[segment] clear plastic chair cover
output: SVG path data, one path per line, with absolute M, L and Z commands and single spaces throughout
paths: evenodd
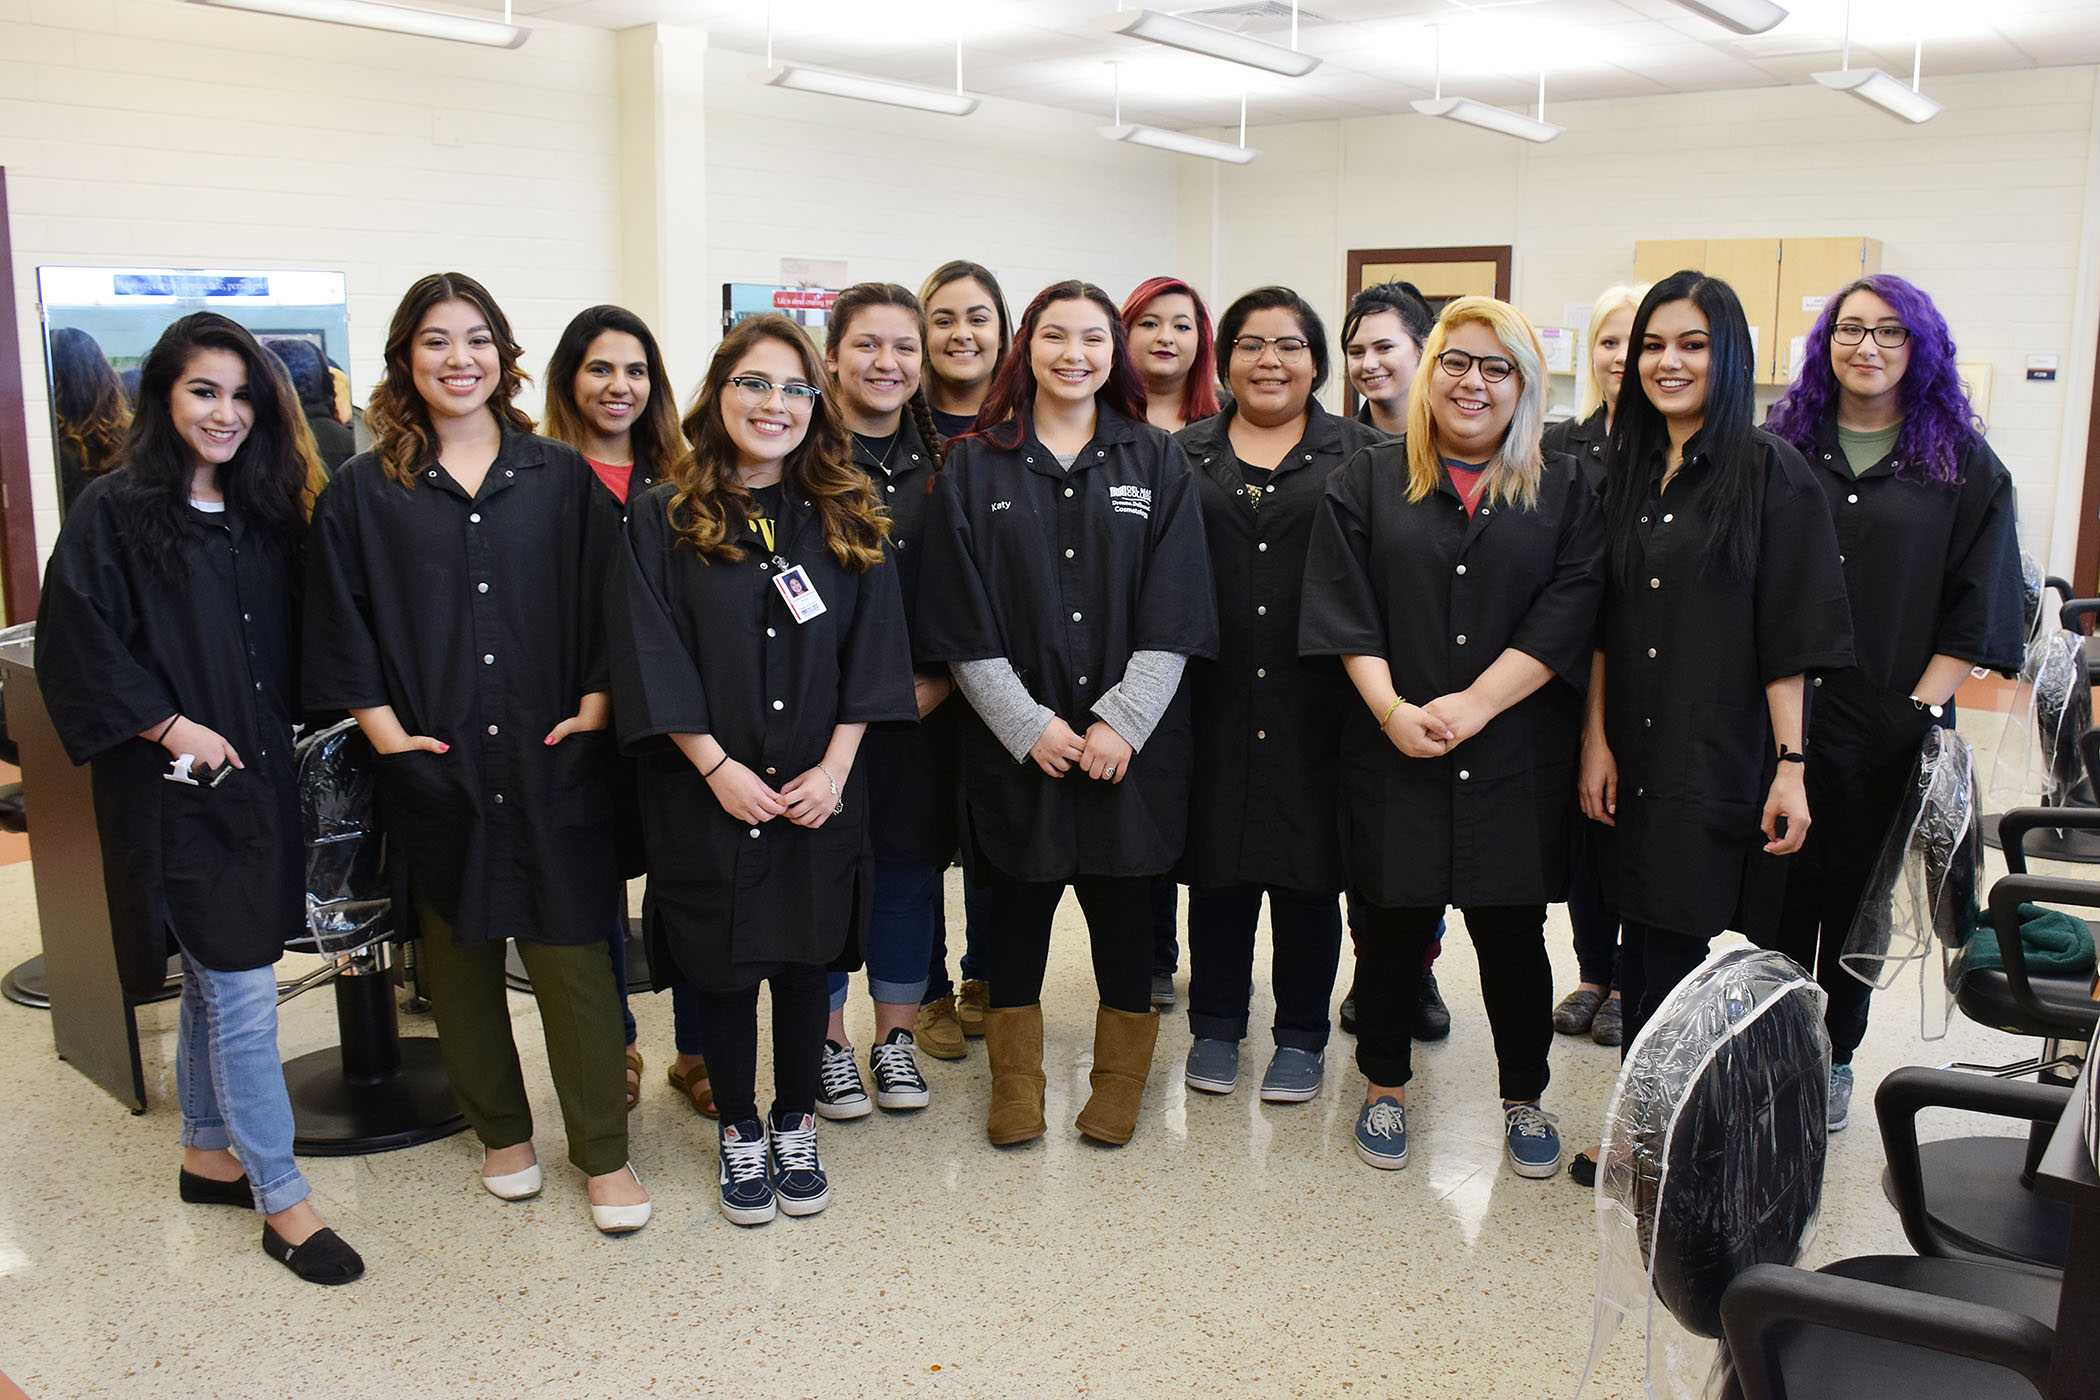
M 335 957 L 351 954 L 388 938 L 394 929 L 382 834 L 377 821 L 375 788 L 369 747 L 353 721 L 347 720 L 300 737 L 296 745 L 299 799 L 306 850 L 306 929 L 286 941 L 286 950 Z
M 1920 985 L 1920 1031 L 1928 1041 L 1944 1037 L 1952 1011 L 1951 991 L 1959 979 L 1959 960 L 1978 917 L 1979 882 L 1983 876 L 1982 829 L 1971 748 L 1954 730 L 1934 728 L 1925 737 L 1906 792 L 1869 879 L 1839 960 L 1851 976 L 1879 990 L 1890 988 L 1908 965 L 1916 964 Z
M 2091 689 L 2084 656 L 2085 638 L 2058 626 L 2030 645 L 1998 743 L 1987 794 L 1992 811 L 2025 805 L 2061 805 L 2081 775 L 2077 741 L 2091 721 Z
M 1718 1345 L 1720 1297 L 1729 1281 L 1754 1262 L 1793 1263 L 1812 1233 L 1821 1192 L 1827 1133 L 1829 1045 L 1823 1022 L 1825 994 L 1798 965 L 1782 954 L 1738 944 L 1719 949 L 1669 995 L 1628 1051 L 1607 1114 L 1595 1196 L 1600 1252 L 1591 1352 L 1577 1395 L 1582 1395 L 1619 1323 L 1631 1320 L 1645 1330 L 1645 1396 L 1717 1395 L 1724 1378 Z

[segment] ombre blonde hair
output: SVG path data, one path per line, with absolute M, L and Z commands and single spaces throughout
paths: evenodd
M 1603 403 L 1602 391 L 1597 382 L 1597 368 L 1594 358 L 1595 344 L 1606 320 L 1619 312 L 1635 313 L 1652 284 L 1622 284 L 1610 286 L 1597 297 L 1593 305 L 1584 341 L 1585 373 L 1580 379 L 1577 421 L 1587 420 Z M 1629 365 L 1638 361 L 1638 353 L 1629 346 Z
M 1406 438 L 1409 474 L 1408 501 L 1421 502 L 1444 480 L 1443 456 L 1429 399 L 1432 380 L 1444 371 L 1434 362 L 1448 347 L 1451 328 L 1477 322 L 1489 328 L 1512 363 L 1520 389 L 1509 427 L 1495 455 L 1482 471 L 1480 500 L 1493 505 L 1514 504 L 1530 510 L 1536 505 L 1542 461 L 1541 440 L 1544 410 L 1543 350 L 1534 327 L 1514 306 L 1496 299 L 1471 295 L 1454 300 L 1445 307 L 1423 346 L 1421 366 L 1410 389 Z

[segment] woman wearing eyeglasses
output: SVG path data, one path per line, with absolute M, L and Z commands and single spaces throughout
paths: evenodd
M 1310 1100 L 1322 1085 L 1341 929 L 1337 897 L 1344 883 L 1335 810 L 1339 754 L 1334 737 L 1349 700 L 1348 680 L 1332 660 L 1298 656 L 1298 629 L 1307 547 L 1328 479 L 1354 452 L 1382 439 L 1375 429 L 1325 412 L 1314 397 L 1329 372 L 1329 351 L 1318 314 L 1295 291 L 1267 286 L 1236 299 L 1220 319 L 1224 379 L 1233 407 L 1176 435 L 1194 465 L 1219 605 L 1219 657 L 1189 667 L 1194 752 L 1187 850 L 1177 874 L 1190 885 L 1190 1045 L 1183 1073 L 1188 1086 L 1208 1093 L 1231 1093 L 1238 1083 L 1240 1045 L 1247 1032 L 1257 923 L 1265 894 L 1271 916 L 1275 1052 L 1260 1083 L 1264 1101 Z
M 1801 851 L 1787 861 L 1786 895 L 1777 931 L 1763 941 L 1816 972 L 1824 989 L 1833 1065 L 1829 1127 L 1841 1130 L 1848 1120 L 1854 1054 L 1866 1030 L 1870 990 L 1837 962 L 1925 732 L 1954 723 L 1954 693 L 1971 666 L 2014 672 L 2022 659 L 2023 612 L 2013 487 L 2008 472 L 1977 431 L 1945 320 L 1925 293 L 1900 277 L 1876 273 L 1832 296 L 1809 338 L 1809 353 L 1794 386 L 1774 409 L 1768 426 L 1804 453 L 1834 515 L 1858 664 L 1817 679 L 1809 725 L 1808 801 L 1817 818 Z
M 1803 751 L 1805 676 L 1851 665 L 1852 633 L 1829 506 L 1797 450 L 1752 425 L 1754 351 L 1741 304 L 1727 283 L 1685 270 L 1657 283 L 1644 297 L 1630 328 L 1638 363 L 1614 414 L 1606 472 L 1607 588 L 1583 740 L 1582 811 L 1608 828 L 1602 869 L 1605 898 L 1623 919 L 1620 960 L 1625 1054 L 1664 997 L 1700 963 L 1713 936 L 1730 928 L 1752 935 L 1769 932 L 1777 913 L 1779 866 L 1768 857 L 1793 853 L 1809 834 L 1812 811 L 1803 778 L 1819 755 Z
M 639 760 L 650 878 L 643 909 L 652 949 L 699 992 L 706 1057 L 720 1114 L 718 1176 L 722 1214 L 742 1226 L 823 1210 L 831 1191 L 817 1151 L 815 1111 L 828 1005 L 826 969 L 856 966 L 875 886 L 867 833 L 868 787 L 853 771 L 867 725 L 918 719 L 900 597 L 885 545 L 889 526 L 870 480 L 854 465 L 823 363 L 798 326 L 776 315 L 743 320 L 722 339 L 682 427 L 691 446 L 667 481 L 633 503 L 610 628 L 616 712 L 622 745 Z M 756 1105 L 757 999 L 761 981 L 771 984 L 774 1099 L 763 1120 Z
M 1191 735 L 1180 679 L 1187 657 L 1215 654 L 1217 631 L 1194 479 L 1181 448 L 1142 418 L 1143 404 L 1115 305 L 1098 287 L 1071 280 L 1039 292 L 1022 319 L 1016 354 L 995 384 L 982 416 L 988 430 L 955 445 L 936 483 L 914 637 L 921 661 L 948 663 L 967 702 L 960 740 L 967 850 L 992 899 L 985 949 L 990 965 L 986 1042 L 994 1068 L 987 1131 L 994 1144 L 1021 1144 L 1045 1133 L 1041 992 L 1055 908 L 1070 885 L 1086 915 L 1099 997 L 1090 1095 L 1076 1126 L 1094 1140 L 1118 1146 L 1134 1135 L 1159 1023 L 1150 998 L 1150 884 L 1180 858 L 1186 827 Z
M 1561 1164 L 1560 1138 L 1539 1103 L 1550 1074 L 1552 975 L 1543 935 L 1546 905 L 1566 889 L 1568 809 L 1600 583 L 1597 503 L 1572 458 L 1543 459 L 1539 446 L 1545 375 L 1537 334 L 1515 308 L 1488 298 L 1462 298 L 1449 304 L 1430 335 L 1411 393 L 1407 435 L 1359 452 L 1332 477 L 1308 555 L 1300 646 L 1305 656 L 1340 656 L 1364 708 L 1349 707 L 1341 728 L 1341 845 L 1349 887 L 1358 904 L 1357 1061 L 1368 1082 L 1354 1137 L 1357 1154 L 1371 1166 L 1397 1170 L 1409 1160 L 1405 1092 L 1412 1073 L 1409 1026 L 1426 950 L 1447 907 L 1459 907 L 1475 946 L 1497 1055 L 1507 1157 L 1521 1176 L 1550 1177 Z

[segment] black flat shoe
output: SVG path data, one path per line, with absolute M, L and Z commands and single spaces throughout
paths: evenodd
M 360 1256 L 330 1228 L 323 1227 L 298 1246 L 290 1245 L 267 1223 L 262 1236 L 263 1251 L 283 1264 L 304 1281 L 325 1285 L 341 1285 L 354 1281 L 363 1275 L 365 1266 Z
M 214 1204 L 253 1209 L 256 1205 L 251 1185 L 245 1174 L 230 1181 L 220 1181 L 193 1173 L 183 1168 L 179 1174 L 179 1195 L 182 1202 L 194 1204 Z
M 1580 1188 L 1587 1189 L 1594 1189 L 1596 1180 L 1597 1161 L 1589 1152 L 1582 1152 L 1570 1160 L 1568 1168 L 1569 1179 Z
M 1441 996 L 1433 973 L 1425 972 L 1421 980 L 1419 998 L 1411 1026 L 1412 1039 L 1428 1042 L 1441 1041 L 1450 1035 L 1452 1023 L 1449 1011 Z

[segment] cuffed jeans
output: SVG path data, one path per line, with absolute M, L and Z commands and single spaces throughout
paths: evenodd
M 1268 895 L 1272 932 L 1272 985 L 1275 999 L 1274 1044 L 1317 1053 L 1325 1049 L 1330 1029 L 1328 1007 L 1338 967 L 1342 929 L 1338 897 L 1250 884 L 1191 891 L 1189 900 L 1190 992 L 1189 1028 L 1196 1038 L 1240 1041 L 1247 1035 L 1257 928 L 1263 894 Z
M 917 1006 L 925 999 L 929 984 L 928 970 L 940 914 L 943 870 L 936 866 L 877 860 L 875 864 L 874 897 L 865 957 L 868 988 L 872 1001 Z M 848 974 L 829 973 L 828 984 L 831 1011 L 842 1009 L 847 999 Z
M 277 989 L 274 966 L 229 972 L 211 970 L 186 957 L 179 1008 L 177 1090 L 183 1119 L 182 1146 L 207 1151 L 231 1150 L 245 1169 L 260 1213 L 274 1215 L 306 1199 L 311 1189 L 293 1159 L 294 1123 L 277 1044 Z

